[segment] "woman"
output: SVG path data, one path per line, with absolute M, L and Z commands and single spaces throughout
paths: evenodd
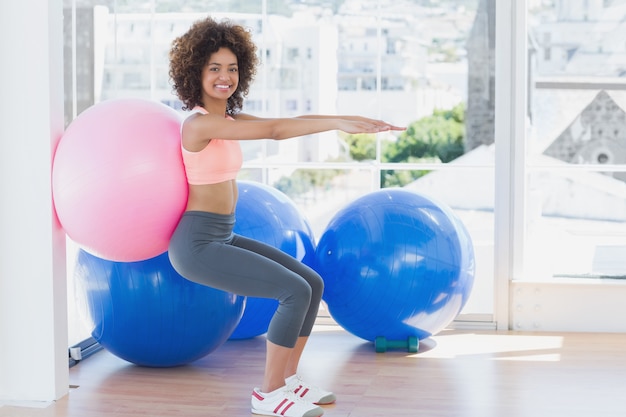
M 239 295 L 278 299 L 279 305 L 267 331 L 265 374 L 261 386 L 253 390 L 251 400 L 252 412 L 256 414 L 292 417 L 316 417 L 324 414 L 320 405 L 335 402 L 335 394 L 306 383 L 297 375 L 298 363 L 314 323 L 323 291 L 323 281 L 317 273 L 292 257 L 273 247 L 232 233 L 238 196 L 236 176 L 243 162 L 239 140 L 269 139 L 280 140 L 332 130 L 341 130 L 348 133 L 370 133 L 403 129 L 384 122 L 361 117 L 315 116 L 269 119 L 255 117 L 241 113 L 243 99 L 247 94 L 256 71 L 257 59 L 255 46 L 248 31 L 243 27 L 226 21 L 220 22 L 208 18 L 194 24 L 186 33 L 174 40 L 170 54 L 170 74 L 175 91 L 187 109 L 193 110 L 182 126 L 182 151 L 189 187 L 189 195 L 186 210 L 172 237 L 168 252 L 173 266 L 184 277 L 195 282 Z

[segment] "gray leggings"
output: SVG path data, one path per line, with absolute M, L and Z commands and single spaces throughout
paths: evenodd
M 196 211 L 187 211 L 183 215 L 171 239 L 168 254 L 172 265 L 179 274 L 194 282 L 239 295 L 255 297 L 277 299 L 280 303 L 269 325 L 266 339 L 275 344 L 286 347 L 293 347 L 298 337 L 310 335 L 318 310 L 324 287 L 322 278 L 313 270 L 293 257 L 272 246 L 232 233 L 236 216 Z

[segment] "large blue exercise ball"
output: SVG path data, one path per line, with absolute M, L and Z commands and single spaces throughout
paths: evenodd
M 106 349 L 122 359 L 141 366 L 156 367 L 170 367 L 186 364 L 201 358 L 213 351 L 226 341 L 238 323 L 243 311 L 245 298 L 197 284 L 183 278 L 171 266 L 167 252 L 151 259 L 133 262 L 118 262 L 102 259 L 80 249 L 77 255 L 74 275 L 78 300 L 84 317 L 92 330 L 92 336 Z
M 239 197 L 236 210 L 236 221 L 234 229 L 235 233 L 263 242 L 281 250 L 308 265 L 312 267 L 315 257 L 315 247 L 313 233 L 309 223 L 292 200 L 279 190 L 261 183 L 250 181 L 238 181 Z M 243 316 L 230 339 L 247 339 L 266 333 L 271 319 L 275 312 L 278 305 L 278 300 L 253 297 L 247 297 Z
M 324 298 L 331 316 L 340 326 L 355 335 L 369 341 L 382 337 L 391 340 L 424 339 L 442 330 L 458 315 L 469 297 L 473 283 L 475 270 L 473 246 L 467 230 L 450 208 L 424 195 L 398 188 L 392 188 L 374 192 L 357 199 L 338 212 L 330 221 L 317 244 L 315 268 L 325 281 Z

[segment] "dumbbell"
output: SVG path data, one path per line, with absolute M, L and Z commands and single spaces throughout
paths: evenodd
M 418 352 L 419 342 L 416 336 L 410 336 L 405 340 L 387 340 L 384 336 L 380 336 L 375 338 L 375 351 L 378 353 L 383 353 L 390 349 L 405 349 L 409 352 L 414 353 Z

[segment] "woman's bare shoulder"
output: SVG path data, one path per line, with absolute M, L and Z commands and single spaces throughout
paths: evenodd
M 267 119 L 244 113 L 236 113 L 238 114 L 232 115 L 233 119 L 237 120 L 241 120 L 256 121 L 265 120 Z
M 183 122 L 181 131 L 182 141 L 184 148 L 190 151 L 199 151 L 205 147 L 212 137 L 212 132 L 216 130 L 215 126 L 219 119 L 224 120 L 216 115 L 208 114 L 196 113 L 188 116 Z

